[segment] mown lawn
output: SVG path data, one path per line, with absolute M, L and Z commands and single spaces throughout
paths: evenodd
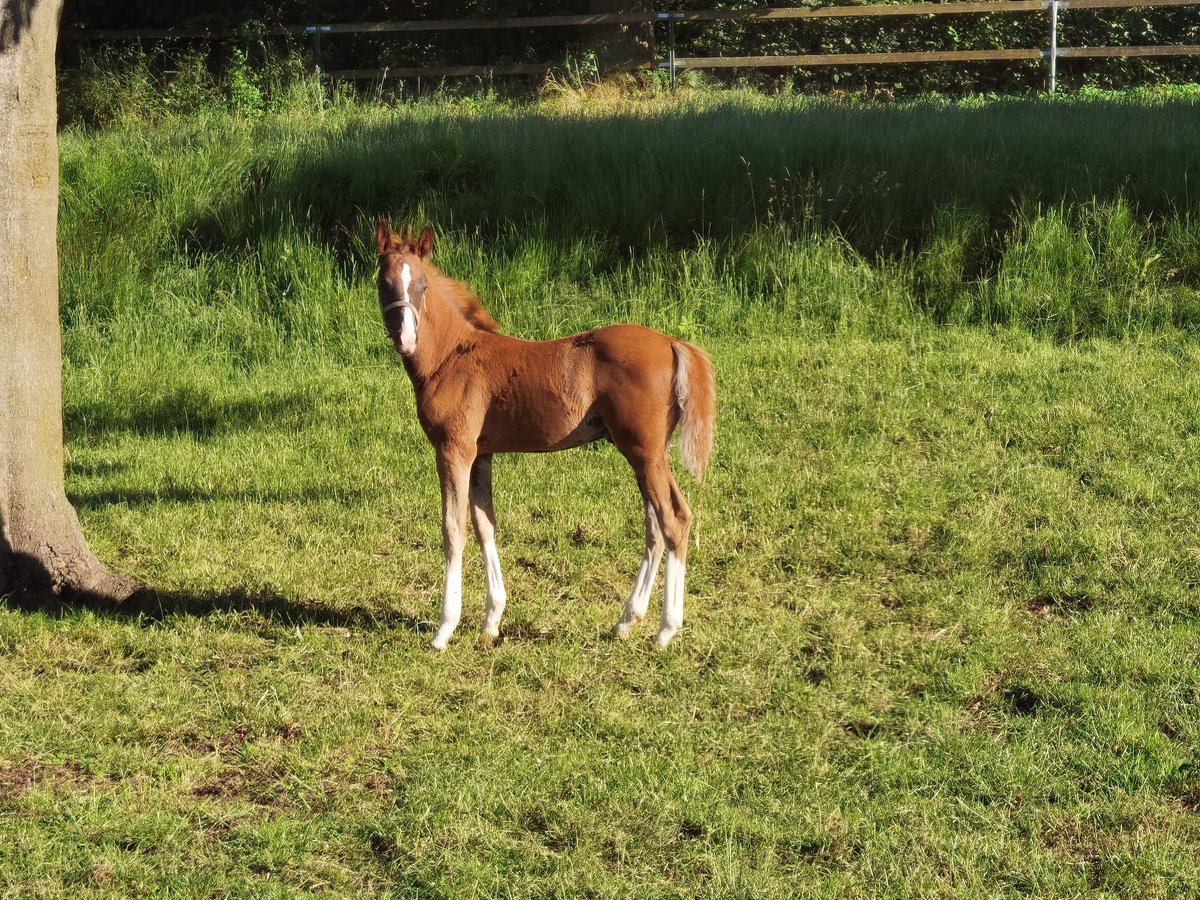
M 1200 346 L 1177 333 L 1061 345 L 1023 333 L 915 326 L 883 339 L 848 335 L 702 338 L 719 367 L 720 417 L 715 464 L 703 486 L 683 481 L 697 511 L 685 630 L 665 653 L 651 648 L 652 624 L 625 644 L 607 640 L 639 561 L 641 514 L 627 466 L 610 446 L 497 461 L 497 502 L 510 603 L 499 647 L 475 649 L 484 575 L 472 544 L 466 576 L 469 618 L 446 654 L 425 649 L 441 594 L 437 482 L 402 368 L 382 354 L 351 365 L 301 357 L 249 370 L 174 378 L 153 369 L 68 368 L 69 491 L 101 556 L 159 590 L 135 608 L 0 611 L 0 882 L 9 896 L 339 896 L 1178 897 L 1200 893 L 1200 525 Z

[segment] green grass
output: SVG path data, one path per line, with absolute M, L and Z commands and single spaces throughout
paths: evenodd
M 1194 107 L 1100 103 L 865 110 L 738 97 L 641 108 L 335 109 L 320 117 L 219 119 L 64 135 L 63 242 L 68 490 L 101 557 L 156 587 L 158 597 L 127 609 L 0 610 L 0 884 L 10 896 L 337 896 L 1172 897 L 1200 893 L 1200 617 L 1200 350 L 1194 338 L 1193 210 L 1172 185 L 1195 164 L 1170 142 L 1195 126 Z M 366 225 L 383 210 L 441 226 L 443 266 L 468 278 L 509 331 L 540 337 L 621 317 L 667 327 L 703 342 L 717 363 L 720 409 L 715 460 L 705 484 L 683 483 L 697 513 L 684 630 L 665 653 L 652 650 L 652 622 L 626 644 L 607 640 L 639 563 L 642 516 L 630 472 L 611 446 L 497 460 L 499 543 L 510 599 L 499 647 L 475 649 L 485 581 L 476 547 L 467 553 L 465 625 L 444 655 L 424 649 L 436 619 L 441 570 L 436 476 L 405 377 L 378 324 Z M 985 130 L 1033 122 L 1050 131 L 1074 117 L 1103 133 L 1136 121 L 1141 142 L 1083 141 L 1051 165 L 1012 132 L 995 178 L 927 185 L 902 201 L 875 194 L 877 216 L 767 215 L 762 192 L 720 174 L 734 149 L 766 180 L 772 157 L 825 158 L 852 191 L 856 173 L 923 146 L 936 168 Z M 1067 176 L 1125 171 L 1110 193 Z M 543 169 L 570 145 L 569 185 Z M 444 149 L 460 128 L 460 156 Z
M 440 563 L 436 479 L 398 366 L 284 367 L 231 381 L 196 418 L 140 423 L 138 392 L 127 382 L 124 417 L 96 420 L 72 439 L 71 492 L 101 555 L 162 589 L 160 604 L 127 613 L 2 614 L 4 699 L 0 789 L 11 851 L 0 872 L 26 893 L 122 895 L 134 891 L 269 896 L 325 887 L 345 895 L 582 896 L 1186 895 L 1200 888 L 1195 755 L 1200 676 L 1196 658 L 1200 538 L 1196 530 L 1198 351 L 1186 338 L 1060 347 L 1019 335 L 919 330 L 906 339 L 715 340 L 722 401 L 718 457 L 704 486 L 686 485 L 699 512 L 685 631 L 668 652 L 653 652 L 647 627 L 628 645 L 606 641 L 640 554 L 638 501 L 624 463 L 611 448 L 504 459 L 497 468 L 497 500 L 511 603 L 500 648 L 474 650 L 484 582 L 475 552 L 468 559 L 469 622 L 444 656 L 423 649 L 435 621 Z M 73 382 L 71 421 L 80 423 L 103 387 Z

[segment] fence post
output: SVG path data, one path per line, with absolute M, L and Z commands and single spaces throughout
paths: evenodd
M 314 63 L 316 67 L 319 84 L 323 87 L 328 86 L 330 91 L 331 97 L 336 90 L 335 79 L 326 79 L 322 66 L 321 41 L 322 33 L 331 31 L 331 27 L 327 25 L 312 25 L 304 27 L 305 33 L 313 35 L 313 47 Z
M 305 32 L 313 35 L 314 39 L 313 51 L 315 64 L 319 70 L 322 66 L 321 41 L 321 37 L 322 33 L 331 31 L 331 26 L 327 25 L 311 25 L 305 27 Z
M 674 12 L 661 12 L 656 14 L 658 21 L 667 21 L 668 31 L 668 56 L 666 66 L 669 73 L 669 88 L 674 91 L 676 78 L 675 51 L 675 37 L 674 26 L 677 19 L 682 19 L 682 13 Z
M 1048 4 L 1051 13 L 1050 32 L 1050 48 L 1048 52 L 1049 60 L 1049 93 L 1053 94 L 1056 90 L 1057 44 L 1057 31 L 1059 4 L 1060 0 L 1049 0 Z

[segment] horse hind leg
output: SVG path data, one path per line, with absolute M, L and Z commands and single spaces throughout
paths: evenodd
M 478 458 L 472 468 L 470 482 L 470 506 L 475 533 L 483 556 L 487 582 L 487 592 L 480 644 L 490 646 L 499 637 L 499 625 L 506 606 L 506 591 L 495 541 L 495 519 L 492 495 L 491 455 Z
M 623 639 L 628 637 L 633 626 L 645 617 L 664 550 L 664 541 L 657 514 L 648 499 L 645 503 L 645 549 L 640 567 L 628 600 L 621 616 L 613 630 L 614 637 Z
M 647 547 L 638 579 L 624 613 L 614 630 L 619 636 L 627 633 L 630 625 L 644 614 L 663 548 L 667 556 L 662 615 L 656 641 L 659 647 L 666 647 L 683 624 L 684 589 L 688 535 L 690 531 L 691 512 L 672 474 L 664 451 L 662 455 L 646 460 L 627 454 L 638 478 L 638 483 L 647 506 Z M 657 526 L 652 539 L 652 524 Z
M 666 475 L 669 486 L 668 502 L 657 506 L 667 547 L 667 556 L 662 614 L 656 642 L 659 647 L 666 647 L 682 625 L 684 612 L 684 590 L 688 541 L 692 516 L 691 511 L 670 470 L 666 467 Z

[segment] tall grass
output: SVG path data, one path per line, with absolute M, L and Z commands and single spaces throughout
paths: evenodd
M 96 132 L 72 128 L 63 135 L 62 243 L 64 308 L 74 355 L 104 353 L 114 333 L 137 335 L 136 347 L 214 356 L 241 367 L 299 351 L 362 358 L 377 343 L 369 304 L 373 263 L 369 234 L 375 217 L 437 225 L 443 268 L 470 283 L 509 330 L 541 337 L 618 318 L 696 333 L 730 334 L 762 329 L 847 329 L 879 334 L 915 321 L 1009 325 L 1063 338 L 1127 335 L 1170 325 L 1191 330 L 1200 322 L 1200 158 L 1200 102 L 1185 97 L 1154 104 L 1098 99 L 858 107 L 790 97 L 702 94 L 609 103 L 560 99 L 524 106 L 427 101 L 394 108 L 345 103 L 316 108 L 302 102 L 259 119 L 213 111 L 152 126 L 131 122 Z

